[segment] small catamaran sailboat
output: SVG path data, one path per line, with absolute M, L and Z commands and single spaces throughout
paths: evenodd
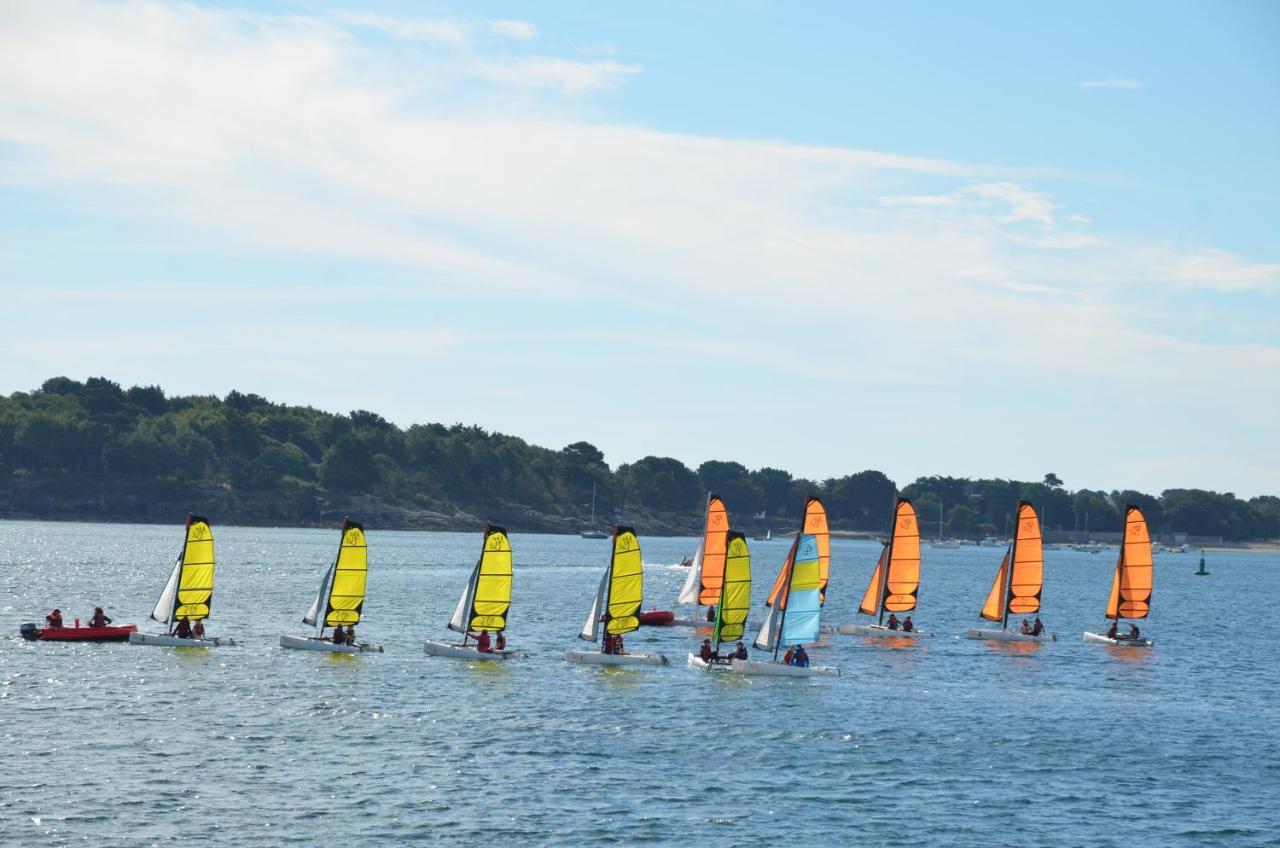
M 1124 532 L 1106 613 L 1114 622 L 1111 633 L 1084 632 L 1083 641 L 1115 646 L 1150 647 L 1155 643 L 1151 638 L 1126 638 L 1117 632 L 1120 618 L 1144 619 L 1149 615 L 1153 586 L 1154 571 L 1150 537 L 1145 519 L 1139 507 L 1126 503 Z
M 767 661 L 733 659 L 731 669 L 745 675 L 790 677 L 839 676 L 839 669 L 833 667 L 787 665 L 777 660 L 778 651 L 785 644 L 789 649 L 815 642 L 819 636 L 823 583 L 818 539 L 815 535 L 798 531 L 775 585 L 780 591 L 771 598 L 771 603 L 754 645 L 759 650 L 773 650 L 773 660 Z
M 703 537 L 700 541 L 688 574 L 677 600 L 677 604 L 702 604 L 708 606 L 709 611 L 719 603 L 724 576 L 726 553 L 726 540 L 729 529 L 729 520 L 723 500 L 714 494 L 708 494 Z M 670 624 L 696 627 L 706 627 L 714 624 L 714 617 L 674 618 Z
M 188 514 L 185 536 L 181 551 L 150 617 L 161 624 L 172 625 L 184 619 L 189 623 L 206 620 L 210 614 L 214 584 L 215 561 L 213 536 L 207 518 Z M 129 644 L 177 647 L 196 647 L 205 648 L 235 644 L 234 640 L 227 638 L 202 638 L 182 637 L 168 633 L 162 634 L 135 632 L 129 634 Z
M 742 640 L 750 607 L 751 577 L 750 553 L 743 533 L 726 530 L 725 556 L 721 584 L 717 594 L 712 649 L 714 655 L 718 657 L 721 644 Z M 705 662 L 699 654 L 689 653 L 687 662 L 691 667 L 703 669 L 728 668 L 731 661 L 728 657 Z
M 604 643 L 601 651 L 568 651 L 565 655 L 566 660 L 577 663 L 604 665 L 665 665 L 669 663 L 664 655 L 609 652 L 603 650 L 621 642 L 622 634 L 633 632 L 641 625 L 639 617 L 643 599 L 643 566 L 639 542 L 634 530 L 628 527 L 614 526 L 610 564 L 601 581 L 586 621 L 579 635 L 579 639 L 594 642 L 600 637 L 601 623 L 604 625 Z
M 482 632 L 499 633 L 505 631 L 511 598 L 513 575 L 513 556 L 507 532 L 504 528 L 486 523 L 481 555 L 470 577 L 448 625 L 449 629 L 463 634 L 463 642 L 457 645 L 427 640 L 423 647 L 428 655 L 483 660 L 503 660 L 513 655 L 514 651 L 493 649 L 483 652 L 467 644 L 468 636 Z
M 1040 611 L 1043 582 L 1043 555 L 1040 525 L 1034 506 L 1027 501 L 1019 501 L 1017 507 L 1016 532 L 1000 566 L 985 604 L 980 614 L 982 618 L 1002 624 L 1001 629 L 971 628 L 966 632 L 966 638 L 999 641 L 1040 642 L 1056 639 L 1046 632 L 1038 635 L 1008 630 L 1008 620 L 1010 613 L 1021 615 L 1034 614 Z
M 319 591 L 303 619 L 304 623 L 317 626 L 317 636 L 281 635 L 280 647 L 295 649 L 340 653 L 382 652 L 382 646 L 336 643 L 323 636 L 326 627 L 350 627 L 360 622 L 366 590 L 367 566 L 367 548 L 365 534 L 362 525 L 344 518 L 339 549 L 334 561 L 324 573 Z
M 891 629 L 884 624 L 884 613 L 908 612 L 916 608 L 920 580 L 921 550 L 917 515 L 911 502 L 903 498 L 897 498 L 890 538 L 884 546 L 859 608 L 860 613 L 878 616 L 878 623 L 874 625 L 843 624 L 838 627 L 839 633 L 869 637 L 902 637 L 913 638 L 924 634 L 916 630 Z

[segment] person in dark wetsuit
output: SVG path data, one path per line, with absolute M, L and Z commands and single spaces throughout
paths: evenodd
M 748 659 L 748 652 L 743 642 L 739 641 L 733 656 L 734 659 L 744 660 L 744 661 Z
M 1044 632 L 1044 626 L 1040 618 L 1037 616 L 1034 621 L 1031 631 L 1031 635 L 1036 636 L 1041 636 Z
M 700 657 L 704 663 L 711 663 L 715 655 L 709 639 L 704 639 L 700 649 Z
M 706 619 L 707 622 L 716 622 L 716 608 L 713 606 L 707 606 Z
M 104 612 L 102 606 L 97 606 L 88 626 L 94 628 L 103 628 L 110 625 L 111 620 Z
M 914 632 L 914 625 L 911 616 L 907 614 L 902 623 L 902 632 Z
M 897 618 L 895 613 L 891 613 L 887 622 L 887 628 L 890 630 L 898 630 L 900 626 L 900 622 Z
M 1131 623 L 1129 626 L 1129 632 L 1123 637 L 1131 641 L 1140 639 L 1140 631 L 1136 624 Z
M 1107 638 L 1118 639 L 1118 622 L 1113 620 L 1105 634 Z
M 334 627 L 331 639 L 333 644 L 338 645 L 346 644 L 347 639 L 344 629 L 340 624 Z
M 202 620 L 198 619 L 193 623 L 191 631 L 193 639 L 203 639 L 205 635 L 205 631 Z
M 796 645 L 791 664 L 796 667 L 805 668 L 809 667 L 809 658 L 803 646 L 804 645 Z
M 505 651 L 506 645 L 506 639 L 503 631 L 498 631 L 496 634 L 496 651 L 500 653 Z
M 188 639 L 192 638 L 192 633 L 191 624 L 186 616 L 180 617 L 171 634 L 178 638 Z

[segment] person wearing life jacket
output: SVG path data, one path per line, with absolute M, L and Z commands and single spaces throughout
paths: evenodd
M 625 654 L 623 639 L 621 633 L 614 636 L 614 654 Z
M 341 624 L 334 627 L 331 639 L 333 644 L 338 645 L 346 644 L 346 634 Z
M 1106 638 L 1117 639 L 1118 637 L 1118 622 L 1113 619 L 1106 633 Z
M 202 620 L 198 619 L 192 624 L 192 639 L 203 639 L 205 635 L 205 631 Z
M 111 624 L 111 619 L 106 616 L 101 606 L 97 606 L 89 622 L 89 627 L 96 628 L 101 628 L 106 627 Z
M 748 652 L 743 642 L 742 641 L 738 641 L 733 657 L 735 659 L 744 660 L 744 661 L 748 659 Z
M 501 652 L 505 651 L 506 645 L 506 639 L 503 631 L 499 631 L 496 633 L 495 646 L 497 652 Z
M 785 653 L 782 660 L 783 664 L 788 666 L 792 665 L 795 651 L 795 646 L 789 646 Z
M 1044 626 L 1039 616 L 1037 616 L 1034 621 L 1031 631 L 1031 635 L 1036 636 L 1041 636 L 1044 632 Z
M 63 627 L 63 621 L 60 609 L 55 609 L 45 617 L 46 625 L 47 628 L 58 629 Z
M 1024 618 L 1021 623 L 1020 628 L 1020 635 L 1031 635 L 1031 628 L 1030 624 L 1028 620 Z
M 791 665 L 798 667 L 805 668 L 809 667 L 809 658 L 803 646 L 804 645 L 796 645 L 794 654 L 792 658 Z
M 710 663 L 714 657 L 714 653 L 709 639 L 704 639 L 700 649 L 700 657 L 704 663 Z
M 887 622 L 887 626 L 889 630 L 899 630 L 900 624 L 896 614 L 891 612 L 891 613 Z
M 1137 640 L 1140 636 L 1140 630 L 1136 624 L 1131 623 L 1129 626 L 1129 630 L 1125 637 L 1127 640 Z
M 914 626 L 911 616 L 907 615 L 903 620 L 901 628 L 903 632 L 913 632 Z
M 482 630 L 476 638 L 476 650 L 481 653 L 491 653 L 491 640 L 487 630 Z
M 186 616 L 180 617 L 171 634 L 178 638 L 188 639 L 192 638 L 192 631 L 190 622 Z
M 356 645 L 356 633 L 354 624 L 347 626 L 346 639 L 346 644 L 351 645 Z
M 707 606 L 706 619 L 704 619 L 708 622 L 716 622 L 716 610 L 715 606 Z

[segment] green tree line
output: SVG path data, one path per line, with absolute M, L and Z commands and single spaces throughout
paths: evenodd
M 375 498 L 388 504 L 444 512 L 464 511 L 483 516 L 583 516 L 594 493 L 603 524 L 616 510 L 640 510 L 697 518 L 709 489 L 724 498 L 739 526 L 795 523 L 807 493 L 823 497 L 834 527 L 879 532 L 887 527 L 897 484 L 880 471 L 868 470 L 818 481 L 800 478 L 776 468 L 750 469 L 735 461 L 709 460 L 692 469 L 674 458 L 649 456 L 611 468 L 599 448 L 582 441 L 555 450 L 529 444 L 520 438 L 465 425 L 416 424 L 404 429 L 367 410 L 338 415 L 308 407 L 277 404 L 254 394 L 170 397 L 158 386 L 123 387 L 103 377 L 79 381 L 56 376 L 36 390 L 0 397 L 0 486 L 16 504 L 23 489 L 43 481 L 164 488 L 166 492 L 212 490 L 299 495 L 324 493 Z M 1280 536 L 1280 498 L 1265 496 L 1242 501 L 1231 494 L 1179 488 L 1155 496 L 1139 492 L 1067 491 L 1052 473 L 1041 482 L 926 477 L 907 485 L 901 493 L 916 500 L 925 528 L 935 527 L 940 513 L 948 534 L 1003 533 L 1018 498 L 1034 501 L 1051 529 L 1118 530 L 1124 501 L 1142 505 L 1154 530 L 1186 532 L 1240 540 Z

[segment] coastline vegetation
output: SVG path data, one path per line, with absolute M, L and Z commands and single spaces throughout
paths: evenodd
M 697 532 L 707 490 L 723 496 L 739 527 L 794 526 L 806 492 L 822 496 L 834 529 L 883 532 L 898 485 L 880 471 L 868 470 L 823 480 L 807 480 L 775 468 L 749 469 L 737 462 L 711 459 L 692 469 L 676 459 L 650 456 L 611 468 L 600 450 L 584 440 L 553 450 L 471 425 L 416 424 L 402 429 L 372 411 L 356 410 L 347 415 L 273 403 L 255 394 L 169 397 L 159 386 L 123 387 L 103 377 L 79 381 L 56 376 L 34 391 L 0 396 L 0 517 L 165 521 L 192 509 L 219 516 L 224 523 L 313 525 L 327 523 L 347 509 L 378 517 L 380 526 L 468 529 L 492 518 L 515 530 L 574 532 L 583 528 L 594 490 L 601 525 L 620 513 L 645 533 Z M 937 528 L 940 509 L 946 535 L 1004 534 L 1018 498 L 1036 503 L 1047 529 L 1118 532 L 1124 501 L 1140 504 L 1154 533 L 1180 532 L 1239 541 L 1280 537 L 1280 498 L 1265 495 L 1248 499 L 1197 489 L 1171 489 L 1155 495 L 1134 491 L 1068 490 L 1054 473 L 1039 482 L 925 476 L 903 487 L 901 494 L 914 500 L 927 533 Z

